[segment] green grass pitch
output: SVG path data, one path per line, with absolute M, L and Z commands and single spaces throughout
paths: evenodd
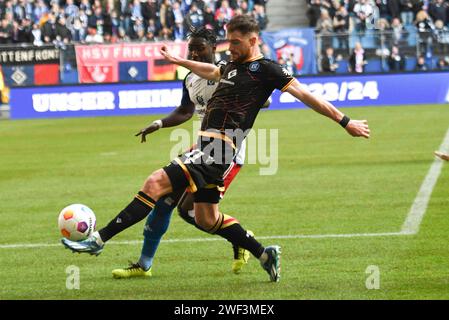
M 244 227 L 254 231 L 264 245 L 279 244 L 283 247 L 281 283 L 272 284 L 253 256 L 240 275 L 234 275 L 230 270 L 232 258 L 230 245 L 214 236 L 203 234 L 184 222 L 174 212 L 171 225 L 164 238 L 161 244 L 153 266 L 153 278 L 146 279 L 113 280 L 111 269 L 126 266 L 128 261 L 138 259 L 141 243 L 125 241 L 142 239 L 143 221 L 115 237 L 100 256 L 76 255 L 63 248 L 57 226 L 57 217 L 61 209 L 70 203 L 83 203 L 95 210 L 98 227 L 102 227 L 130 201 L 149 173 L 168 163 L 170 149 L 176 142 L 169 140 L 170 130 L 162 130 L 149 136 L 147 143 L 141 144 L 134 134 L 158 116 L 144 116 L 8 121 L 0 121 L 0 299 L 449 299 L 449 252 L 448 248 L 449 168 L 445 163 L 433 191 L 418 233 L 413 235 L 397 235 L 434 160 L 432 153 L 439 148 L 448 130 L 449 106 L 416 106 L 341 109 L 354 119 L 368 119 L 373 134 L 370 140 L 351 138 L 341 127 L 310 110 L 266 111 L 259 116 L 255 128 L 279 129 L 279 165 L 277 173 L 271 176 L 259 176 L 260 164 L 246 165 L 232 185 L 221 205 L 221 210 L 238 218 Z M 80 268 L 80 290 L 66 289 L 66 268 L 72 265 Z M 367 289 L 368 266 L 378 266 L 379 289 Z M 190 122 L 181 127 L 191 128 Z M 344 238 L 330 235 L 349 235 Z

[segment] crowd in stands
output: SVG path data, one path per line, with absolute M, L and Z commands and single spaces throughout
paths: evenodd
M 449 49 L 449 0 L 308 0 L 307 16 L 309 20 L 309 26 L 315 28 L 321 42 L 322 56 L 322 69 L 328 72 L 335 72 L 335 63 L 329 63 L 327 48 L 350 50 L 349 67 L 350 72 L 362 72 L 368 61 L 364 57 L 365 51 L 359 41 L 350 46 L 349 40 L 352 35 L 358 40 L 370 31 L 377 37 L 373 47 L 378 48 L 378 55 L 385 58 L 389 70 L 402 71 L 405 67 L 405 57 L 399 51 L 408 45 L 408 33 L 416 33 L 416 45 L 418 54 L 416 66 L 416 70 L 426 70 L 426 64 L 422 63 L 436 48 L 447 56 Z M 445 70 L 449 68 L 449 58 L 442 57 L 437 63 L 437 67 Z M 334 68 L 329 68 L 334 64 Z
M 218 36 L 224 38 L 225 34 L 224 26 L 235 14 L 250 14 L 256 18 L 262 30 L 266 28 L 268 20 L 265 10 L 266 0 L 113 0 L 0 0 L 0 44 L 29 43 L 40 45 L 47 43 L 53 43 L 62 44 L 71 42 L 104 43 L 127 41 L 139 41 L 184 40 L 190 29 L 201 26 L 205 26 L 215 30 Z
M 384 28 L 391 29 L 398 28 L 398 25 L 403 26 L 415 25 L 419 31 L 429 31 L 449 27 L 449 0 L 308 0 L 308 5 L 307 16 L 309 20 L 309 26 L 316 28 L 321 31 L 342 33 L 354 30 L 360 32 L 375 28 L 380 29 Z

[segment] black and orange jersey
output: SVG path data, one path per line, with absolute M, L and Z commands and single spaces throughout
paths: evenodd
M 236 63 L 232 62 L 220 67 L 221 77 L 217 88 L 208 103 L 202 125 L 200 130 L 204 131 L 217 130 L 223 133 L 227 130 L 231 130 L 240 129 L 245 132 L 252 127 L 260 109 L 276 88 L 283 91 L 292 83 L 294 79 L 284 67 L 274 61 L 263 58 L 262 55 L 243 63 Z

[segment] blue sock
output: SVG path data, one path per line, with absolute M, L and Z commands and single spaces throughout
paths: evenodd
M 144 236 L 144 240 L 140 258 L 138 262 L 141 267 L 145 270 L 148 270 L 152 265 L 153 259 L 159 245 L 161 239 L 167 230 L 169 225 L 172 213 L 176 205 L 170 197 L 165 196 L 158 200 L 155 206 L 148 216 L 145 225 L 143 234 Z M 172 203 L 171 205 L 167 203 Z

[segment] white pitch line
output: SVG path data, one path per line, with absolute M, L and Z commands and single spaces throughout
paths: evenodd
M 401 228 L 401 232 L 405 232 L 411 234 L 417 234 L 419 230 L 420 225 L 426 212 L 431 195 L 435 185 L 440 175 L 443 163 L 443 160 L 436 158 L 432 164 L 411 207 L 408 215 L 406 219 Z M 447 153 L 449 150 L 449 128 L 442 143 L 440 146 L 439 150 Z
M 404 232 L 388 232 L 386 233 L 366 233 L 344 234 L 333 234 L 311 235 L 284 235 L 262 236 L 256 238 L 258 239 L 312 239 L 335 238 L 343 238 L 366 237 L 400 236 L 407 235 L 410 233 Z M 34 248 L 54 247 L 63 246 L 59 243 L 39 243 L 29 244 L 23 243 L 21 244 L 10 244 L 0 245 L 0 249 Z M 196 238 L 174 239 L 168 239 L 160 241 L 163 243 L 175 243 L 198 242 L 225 241 L 225 239 L 220 238 Z M 138 245 L 143 243 L 143 239 L 141 240 L 117 241 L 112 241 L 108 242 L 108 245 Z

